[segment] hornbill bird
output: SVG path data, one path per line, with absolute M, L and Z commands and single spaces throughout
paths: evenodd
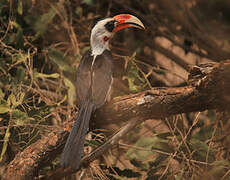
M 77 98 L 80 108 L 79 112 L 66 143 L 62 154 L 61 161 L 61 165 L 65 168 L 70 166 L 73 170 L 79 169 L 81 158 L 83 154 L 85 136 L 89 126 L 89 122 L 92 112 L 96 109 L 103 105 L 108 98 L 110 93 L 111 88 L 113 79 L 113 58 L 109 48 L 109 40 L 113 37 L 114 33 L 128 27 L 134 27 L 142 29 L 146 29 L 143 24 L 137 17 L 127 14 L 121 14 L 115 16 L 111 18 L 107 18 L 99 21 L 93 28 L 91 32 L 90 42 L 91 50 L 86 53 L 83 57 L 79 65 L 77 70 L 76 85 L 76 90 Z

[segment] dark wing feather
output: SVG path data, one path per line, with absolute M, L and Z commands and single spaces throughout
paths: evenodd
M 91 67 L 93 60 L 93 56 L 90 55 L 89 51 L 82 59 L 77 72 L 76 85 L 76 92 L 79 105 L 83 104 L 86 100 L 86 99 L 91 98 L 92 103 L 94 104 L 96 108 L 97 108 L 104 104 L 111 88 L 113 72 L 113 60 L 111 52 L 107 50 L 106 50 L 100 55 L 96 56 L 93 67 Z M 90 89 L 91 81 L 91 75 L 93 76 L 92 79 L 93 80 L 92 89 Z
M 91 94 L 90 90 L 91 80 L 91 66 L 93 59 L 94 58 L 90 55 L 90 51 L 88 51 L 83 57 L 81 60 L 81 61 L 77 70 L 76 79 L 76 92 L 78 105 L 81 107 L 87 99 L 89 99 L 90 94 Z
M 113 76 L 113 59 L 111 54 L 110 51 L 106 50 L 100 55 L 98 57 L 97 55 L 94 66 L 93 83 L 93 87 L 92 91 L 93 97 L 93 101 L 95 105 L 96 109 L 97 108 L 103 105 L 105 102 L 111 88 Z

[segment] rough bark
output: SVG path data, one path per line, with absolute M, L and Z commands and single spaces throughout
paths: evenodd
M 7 168 L 7 170 L 4 177 L 1 178 L 8 180 L 10 179 L 17 180 L 25 180 L 34 179 L 37 175 L 39 171 L 44 165 L 53 160 L 57 157 L 57 155 L 61 153 L 61 152 L 68 135 L 68 132 L 63 130 L 64 129 L 55 129 L 54 131 L 43 137 L 35 143 L 28 147 L 22 152 L 18 153 L 15 157 L 9 164 Z
M 188 86 L 184 87 L 166 88 L 154 88 L 150 90 L 136 94 L 116 98 L 96 112 L 94 119 L 98 124 L 115 123 L 123 122 L 134 119 L 135 123 L 125 127 L 133 128 L 137 122 L 137 116 L 142 120 L 157 118 L 162 118 L 177 114 L 198 111 L 203 111 L 209 109 L 225 110 L 230 108 L 230 60 L 220 63 L 210 63 L 192 67 L 188 79 Z M 6 173 L 5 179 L 13 179 L 18 180 L 27 179 L 31 179 L 36 176 L 38 171 L 46 162 L 51 161 L 61 152 L 68 134 L 68 132 L 63 129 L 55 129 L 55 130 L 40 140 L 33 144 L 22 152 L 16 155 L 14 159 L 8 166 Z M 91 153 L 91 159 L 88 155 L 83 161 L 90 162 L 106 151 L 110 146 L 108 148 L 104 148 L 95 154 Z M 60 169 L 56 172 L 60 178 Z M 115 142 L 124 135 L 123 133 Z M 127 129 L 122 132 L 130 132 Z
M 113 123 L 123 122 L 137 116 L 141 117 L 144 119 L 163 118 L 168 116 L 182 113 L 186 113 L 198 111 L 203 111 L 209 109 L 219 109 L 228 108 L 230 100 L 230 62 L 229 60 L 221 63 L 213 63 L 203 64 L 199 66 L 195 66 L 191 67 L 190 74 L 188 78 L 188 86 L 184 87 L 166 88 L 154 88 L 150 90 L 136 94 L 120 97 L 115 99 L 107 105 L 97 111 L 95 119 L 96 122 L 102 122 L 99 120 L 103 119 L 103 123 L 108 123 L 115 122 Z

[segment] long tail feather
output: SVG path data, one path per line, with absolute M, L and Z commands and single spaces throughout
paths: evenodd
M 71 131 L 64 148 L 61 159 L 61 163 L 62 167 L 66 167 L 71 166 L 71 167 L 73 170 L 77 170 L 78 169 L 80 165 L 81 157 L 83 153 L 85 138 L 85 136 L 89 126 L 89 122 L 93 109 L 93 105 L 91 104 L 87 104 L 85 107 L 81 107 L 81 108 L 76 119 Z

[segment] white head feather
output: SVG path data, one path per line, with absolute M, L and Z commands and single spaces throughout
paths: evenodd
M 97 23 L 93 28 L 91 32 L 90 44 L 91 44 L 92 55 L 95 56 L 102 54 L 104 50 L 108 49 L 109 51 L 109 39 L 111 39 L 114 33 L 113 32 L 109 32 L 105 27 L 105 24 L 108 22 L 113 20 L 113 18 L 107 18 L 97 22 Z M 108 38 L 108 40 L 105 40 L 105 38 Z

